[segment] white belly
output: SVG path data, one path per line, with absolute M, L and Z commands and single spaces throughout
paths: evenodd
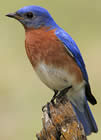
M 49 66 L 44 63 L 40 63 L 35 69 L 36 72 L 42 82 L 46 84 L 49 88 L 56 90 L 61 90 L 71 85 L 72 81 L 73 81 L 74 77 L 72 76 L 67 72 L 63 69 L 59 68 L 54 68 L 53 66 Z

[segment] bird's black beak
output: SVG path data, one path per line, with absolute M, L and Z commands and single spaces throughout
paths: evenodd
M 23 17 L 22 17 L 16 13 L 9 13 L 11 14 L 7 14 L 6 16 L 12 18 L 14 18 L 18 20 L 23 20 Z
M 16 17 L 16 13 L 10 13 L 5 16 L 7 16 L 11 18 L 15 18 Z

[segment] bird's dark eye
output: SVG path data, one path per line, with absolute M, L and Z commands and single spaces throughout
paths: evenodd
M 31 18 L 29 19 L 33 18 L 33 13 L 31 12 L 27 12 L 29 13 L 26 13 L 27 18 Z

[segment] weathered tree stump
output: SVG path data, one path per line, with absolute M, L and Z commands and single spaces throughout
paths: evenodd
M 74 112 L 71 104 L 67 99 L 64 95 L 61 100 L 57 99 L 55 104 L 49 103 L 43 108 L 43 116 L 42 120 L 43 124 L 43 128 L 40 133 L 36 135 L 38 140 L 87 140 L 86 136 L 85 135 L 84 130 L 81 123 L 79 122 L 78 121 Z

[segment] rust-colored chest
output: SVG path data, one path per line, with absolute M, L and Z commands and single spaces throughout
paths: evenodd
M 43 61 L 47 64 L 61 65 L 61 63 L 64 64 L 66 60 L 67 62 L 67 58 L 65 49 L 62 44 L 57 38 L 54 33 L 55 31 L 56 30 L 46 31 L 47 30 L 43 28 L 41 29 L 30 29 L 26 30 L 26 36 L 25 45 L 27 54 L 31 62 L 34 67 L 41 61 Z M 64 58 L 64 62 L 63 60 Z

